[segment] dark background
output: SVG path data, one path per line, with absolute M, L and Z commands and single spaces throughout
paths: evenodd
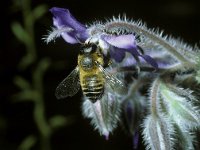
M 51 144 L 52 150 L 76 149 L 99 150 L 108 150 L 112 149 L 119 150 L 132 149 L 132 139 L 125 134 L 121 128 L 116 129 L 107 142 L 89 123 L 89 120 L 83 118 L 81 112 L 81 91 L 75 96 L 66 100 L 55 100 L 54 91 L 58 83 L 74 69 L 76 65 L 76 60 L 79 48 L 79 45 L 71 45 L 66 43 L 61 39 L 57 39 L 55 43 L 53 42 L 47 45 L 40 39 L 46 34 L 52 24 L 52 16 L 48 11 L 41 19 L 37 20 L 35 27 L 35 36 L 37 51 L 39 58 L 47 57 L 51 59 L 52 64 L 46 73 L 44 78 L 45 112 L 47 119 L 54 115 L 61 115 L 69 117 L 69 123 L 64 127 L 58 129 L 51 137 Z M 192 45 L 196 43 L 199 45 L 200 33 L 200 4 L 196 1 L 189 0 L 185 1 L 177 0 L 159 1 L 151 0 L 147 1 L 141 0 L 110 0 L 91 1 L 77 0 L 32 0 L 31 4 L 33 8 L 40 4 L 47 4 L 49 8 L 57 6 L 58 7 L 68 8 L 75 17 L 82 23 L 90 23 L 97 20 L 105 20 L 105 18 L 110 18 L 114 15 L 116 16 L 125 13 L 127 17 L 136 20 L 140 19 L 146 22 L 149 28 L 158 27 L 164 29 L 166 34 L 171 34 L 175 37 L 180 37 Z M 22 21 L 21 12 L 13 10 L 13 1 L 5 1 L 6 5 L 1 5 L 3 12 L 1 15 L 1 29 L 0 33 L 1 37 L 0 60 L 0 135 L 0 150 L 15 150 L 24 138 L 30 134 L 39 134 L 32 117 L 33 109 L 33 102 L 25 102 L 17 103 L 13 102 L 12 94 L 13 95 L 20 91 L 13 83 L 13 78 L 17 75 L 23 76 L 29 81 L 31 74 L 31 70 L 21 71 L 17 70 L 17 65 L 25 53 L 25 48 L 23 44 L 18 41 L 12 33 L 10 26 L 13 21 Z M 32 149 L 38 149 L 37 145 Z M 140 144 L 142 150 L 142 144 Z

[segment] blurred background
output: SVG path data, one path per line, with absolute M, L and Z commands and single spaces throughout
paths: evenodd
M 54 95 L 55 88 L 61 80 L 62 80 L 75 68 L 79 46 L 67 44 L 61 38 L 47 45 L 41 40 L 43 36 L 47 34 L 47 30 L 50 30 L 52 25 L 52 16 L 47 10 L 52 7 L 59 7 L 68 8 L 75 17 L 82 23 L 90 23 L 97 20 L 102 20 L 125 13 L 128 18 L 145 21 L 150 28 L 157 27 L 164 29 L 166 34 L 171 34 L 175 37 L 181 37 L 185 41 L 192 45 L 199 44 L 200 40 L 200 4 L 196 1 L 189 0 L 185 1 L 178 0 L 158 1 L 154 0 L 148 1 L 140 0 L 103 0 L 99 1 L 67 0 L 42 0 L 8 0 L 1 5 L 3 12 L 1 15 L 1 26 L 0 71 L 0 150 L 62 150 L 71 149 L 75 150 L 80 148 L 90 150 L 108 150 L 112 149 L 119 150 L 132 149 L 132 138 L 125 133 L 121 127 L 117 128 L 107 141 L 89 124 L 89 120 L 83 118 L 81 112 L 81 92 L 70 98 L 62 100 L 57 100 Z M 139 149 L 143 149 L 140 137 Z

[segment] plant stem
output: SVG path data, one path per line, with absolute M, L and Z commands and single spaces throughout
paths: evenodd
M 41 136 L 41 150 L 50 150 L 50 142 L 49 140 L 51 133 L 52 132 L 50 127 L 46 120 L 45 115 L 45 108 L 43 94 L 43 78 L 44 74 L 50 63 L 49 60 L 44 58 L 39 62 L 37 67 L 34 71 L 33 76 L 33 84 L 34 88 L 37 92 L 38 93 L 38 97 L 34 100 L 35 104 L 34 111 L 34 119 L 35 121 Z
M 25 30 L 29 36 L 30 37 L 29 40 L 31 40 L 27 43 L 25 43 L 26 48 L 27 52 L 27 53 L 22 60 L 22 61 L 19 66 L 24 69 L 25 68 L 31 64 L 35 61 L 37 57 L 36 54 L 35 40 L 34 29 L 34 23 L 35 21 L 32 15 L 31 10 L 31 3 L 30 5 L 31 1 L 29 0 L 21 0 L 22 13 L 24 22 L 24 26 Z
M 48 59 L 42 59 L 37 65 L 36 69 L 33 70 L 32 79 L 32 85 L 33 89 L 37 95 L 33 100 L 34 104 L 34 109 L 33 114 L 34 120 L 39 131 L 40 135 L 40 142 L 41 150 L 50 150 L 50 136 L 52 131 L 49 125 L 46 120 L 45 115 L 45 107 L 43 95 L 43 76 L 50 63 Z M 34 63 L 37 57 L 35 42 L 34 30 L 34 26 L 35 20 L 32 14 L 31 5 L 31 1 L 29 0 L 21 0 L 21 7 L 23 16 L 24 24 L 24 30 L 26 31 L 29 36 L 30 41 L 27 43 L 25 43 L 26 49 L 26 54 L 22 59 L 20 66 L 24 69 Z
M 41 93 L 39 93 L 38 98 L 35 102 L 34 113 L 34 119 L 38 129 L 40 133 L 40 142 L 41 150 L 50 150 L 50 139 L 49 139 L 51 134 L 51 130 L 49 126 L 46 121 L 45 114 L 45 112 L 43 100 Z

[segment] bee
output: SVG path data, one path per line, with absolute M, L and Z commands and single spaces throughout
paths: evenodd
M 88 44 L 84 46 L 84 47 L 80 52 L 78 56 L 78 64 L 76 68 L 60 83 L 56 89 L 55 95 L 57 99 L 66 98 L 66 97 L 75 95 L 79 90 L 81 86 L 81 88 L 83 93 L 90 101 L 94 103 L 95 102 L 99 99 L 101 99 L 102 95 L 104 94 L 104 90 L 106 86 L 109 86 L 116 93 L 126 95 L 127 91 L 126 87 L 121 80 L 120 80 L 115 76 L 109 73 L 103 66 L 110 65 L 105 60 L 100 48 L 95 44 Z

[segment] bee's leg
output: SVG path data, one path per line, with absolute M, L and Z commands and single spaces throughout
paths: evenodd
M 112 64 L 112 60 L 109 60 L 108 62 L 108 66 L 110 66 Z
M 139 65 L 136 65 L 136 70 L 138 75 L 140 73 L 140 69 Z

